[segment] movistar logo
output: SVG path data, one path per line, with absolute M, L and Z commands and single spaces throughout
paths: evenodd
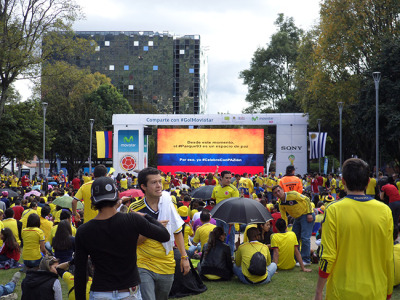
M 252 117 L 253 122 L 254 121 L 257 121 L 258 120 L 258 116 L 254 117 Z
M 132 137 L 131 135 L 128 139 L 128 137 L 124 137 L 124 139 L 123 139 L 125 143 L 129 143 L 134 141 L 133 135 Z

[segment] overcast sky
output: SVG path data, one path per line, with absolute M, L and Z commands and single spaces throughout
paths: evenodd
M 200 35 L 202 47 L 208 47 L 208 108 L 206 113 L 215 113 L 219 112 L 240 113 L 247 105 L 245 99 L 247 89 L 239 78 L 239 72 L 249 67 L 252 56 L 258 47 L 265 47 L 271 36 L 276 30 L 274 23 L 279 13 L 283 13 L 289 17 L 293 17 L 296 25 L 301 28 L 307 30 L 318 21 L 319 13 L 319 0 L 249 0 L 245 1 L 229 0 L 204 0 L 200 1 L 168 0 L 153 0 L 143 1 L 121 0 L 76 0 L 81 6 L 86 16 L 85 20 L 76 22 L 73 29 L 83 31 L 167 31 L 180 35 Z M 26 97 L 27 89 L 18 84 L 21 93 Z

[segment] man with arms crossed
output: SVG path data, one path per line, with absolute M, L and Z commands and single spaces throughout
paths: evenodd
M 139 212 L 151 217 L 166 225 L 170 229 L 171 243 L 174 239 L 181 256 L 181 270 L 185 275 L 190 271 L 190 267 L 185 247 L 183 236 L 181 232 L 183 222 L 176 210 L 167 192 L 162 193 L 162 181 L 160 171 L 154 168 L 144 168 L 138 175 L 138 184 L 144 193 L 146 198 L 134 202 L 131 206 L 132 211 Z M 137 262 L 141 281 L 140 290 L 143 299 L 148 300 L 160 300 L 167 299 L 174 279 L 175 265 L 174 252 L 172 248 L 153 239 L 139 236 L 137 254 Z M 169 220 L 163 218 L 169 214 Z
M 216 204 L 226 199 L 234 197 L 239 197 L 239 191 L 231 182 L 232 175 L 230 171 L 221 171 L 221 178 L 220 185 L 215 186 L 213 190 L 211 198 L 216 201 Z M 224 228 L 224 232 L 228 234 L 227 242 L 230 247 L 231 251 L 231 255 L 232 257 L 235 249 L 235 229 L 234 225 L 231 226 L 231 230 L 229 232 L 229 225 L 222 221 L 216 219 L 216 225 Z
M 319 277 L 317 285 L 315 299 L 320 300 L 323 296 L 323 288 L 327 282 L 326 298 L 343 300 L 350 299 L 390 299 L 393 289 L 394 272 L 393 251 L 393 222 L 390 208 L 383 203 L 374 199 L 370 195 L 365 195 L 364 191 L 369 181 L 368 172 L 369 168 L 367 163 L 360 159 L 354 158 L 345 161 L 343 165 L 343 183 L 348 195 L 341 200 L 330 203 L 326 208 L 322 225 L 321 257 L 320 262 Z

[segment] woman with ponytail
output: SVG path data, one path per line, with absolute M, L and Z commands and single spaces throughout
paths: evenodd
M 230 247 L 226 244 L 224 242 L 226 235 L 222 227 L 215 227 L 212 232 L 210 232 L 208 243 L 204 245 L 203 252 L 200 263 L 198 266 L 198 270 L 200 275 L 203 279 L 214 280 L 230 280 L 233 274 L 233 266 L 232 259 L 230 253 Z

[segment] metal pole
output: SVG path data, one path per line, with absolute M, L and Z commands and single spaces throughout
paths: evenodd
M 45 133 L 46 133 L 45 128 L 46 112 L 48 104 L 49 103 L 44 102 L 42 103 L 43 113 L 43 158 L 42 169 L 42 173 L 45 179 L 46 176 L 45 173 L 45 144 L 46 140 Z
M 340 119 L 340 152 L 339 169 L 339 173 L 341 173 L 342 169 L 342 113 L 344 102 L 338 102 L 339 111 Z
M 318 140 L 319 142 L 320 141 L 321 125 L 321 121 L 322 121 L 321 119 L 317 119 L 318 123 L 318 130 L 319 134 L 318 136 Z M 319 174 L 321 174 L 321 160 L 320 153 L 318 153 L 319 165 Z M 318 146 L 319 145 L 321 144 L 318 142 Z M 319 152 L 321 152 L 320 150 Z
M 376 95 L 376 180 L 378 180 L 379 172 L 379 84 L 381 77 L 381 73 L 379 72 L 373 72 L 373 77 L 375 85 Z
M 92 172 L 92 133 L 94 121 L 94 119 L 90 119 L 90 146 L 89 163 L 89 174 L 93 173 Z

